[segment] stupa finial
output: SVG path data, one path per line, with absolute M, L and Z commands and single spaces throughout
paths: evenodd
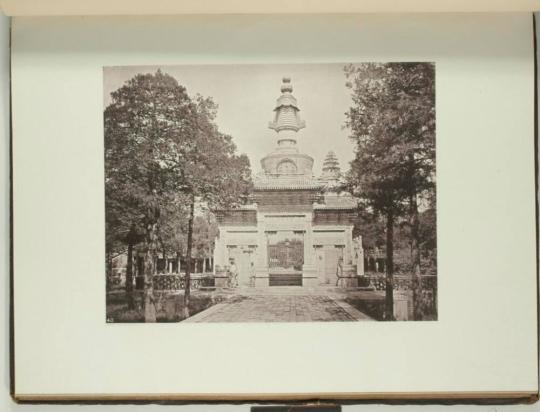
M 274 120 L 269 123 L 269 128 L 275 130 L 278 134 L 278 145 L 292 145 L 296 144 L 296 139 L 295 134 L 301 129 L 305 127 L 305 122 L 300 118 L 298 104 L 296 99 L 292 94 L 293 87 L 292 86 L 290 77 L 286 76 L 282 78 L 281 95 L 277 100 L 275 110 Z
M 282 80 L 281 92 L 284 93 L 292 93 L 293 87 L 292 89 L 291 78 L 289 77 L 283 77 Z

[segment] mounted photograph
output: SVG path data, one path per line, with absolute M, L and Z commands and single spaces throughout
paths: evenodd
M 363 62 L 359 63 L 305 64 L 115 66 L 103 68 L 105 216 L 104 292 L 106 296 L 106 322 L 290 322 L 437 321 L 437 255 L 435 63 L 429 62 Z

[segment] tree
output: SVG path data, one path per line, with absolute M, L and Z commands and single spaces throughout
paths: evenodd
M 214 121 L 217 113 L 217 107 L 211 99 L 198 96 L 191 98 L 176 79 L 158 70 L 155 74 L 140 74 L 127 81 L 123 86 L 111 94 L 112 101 L 105 111 L 105 152 L 107 219 L 110 223 L 106 231 L 114 236 L 117 231 L 129 232 L 134 227 L 143 234 L 145 284 L 149 283 L 156 271 L 155 264 L 159 247 L 165 253 L 169 250 L 181 251 L 186 246 L 186 263 L 184 306 L 185 316 L 189 316 L 190 280 L 192 268 L 193 231 L 196 205 L 234 207 L 246 201 L 251 187 L 251 172 L 246 155 L 238 155 L 231 136 L 220 133 Z
M 181 257 L 187 255 L 187 233 L 189 208 L 184 205 L 179 212 L 178 209 L 168 211 L 163 215 L 163 220 L 160 226 L 160 238 L 161 250 L 166 254 L 175 254 L 179 262 Z M 193 226 L 193 246 L 192 257 L 199 259 L 205 259 L 212 255 L 214 245 L 214 241 L 218 232 L 217 223 L 214 215 L 200 204 L 196 204 Z
M 218 229 L 217 222 L 214 215 L 209 210 L 204 210 L 201 215 L 195 216 L 194 223 L 194 237 L 193 241 L 194 245 L 194 258 L 203 259 L 203 272 L 206 270 L 206 260 L 213 252 L 215 239 L 218 234 Z
M 186 252 L 187 239 L 186 237 L 189 211 L 188 198 L 184 193 L 179 193 L 173 203 L 164 208 L 160 217 L 159 228 L 159 234 L 161 250 L 164 255 L 175 255 L 177 264 L 178 272 L 179 273 L 181 258 Z
M 193 234 L 196 202 L 211 209 L 221 207 L 235 207 L 246 202 L 251 189 L 251 173 L 249 161 L 246 155 L 237 155 L 235 146 L 231 136 L 221 133 L 215 123 L 217 107 L 211 99 L 196 96 L 196 131 L 193 142 L 190 146 L 183 173 L 188 183 L 186 191 L 189 195 L 189 213 L 187 235 L 186 268 L 184 302 L 184 317 L 189 317 L 190 279 L 192 268 Z
M 356 144 L 356 158 L 352 161 L 349 183 L 352 190 L 364 203 L 366 207 L 384 216 L 386 220 L 386 252 L 387 256 L 386 311 L 389 318 L 393 318 L 393 271 L 394 225 L 401 216 L 407 216 L 411 235 L 411 255 L 414 271 L 413 299 L 417 318 L 417 298 L 420 286 L 420 263 L 419 200 L 435 189 L 435 114 L 434 65 L 429 63 L 392 63 L 380 64 L 369 63 L 358 65 L 349 65 L 344 69 L 348 80 L 347 85 L 352 91 L 353 105 L 347 113 L 346 125 L 351 129 L 351 137 Z
M 145 254 L 144 265 L 145 284 L 149 283 L 155 271 L 155 262 L 158 244 L 157 240 L 158 224 L 163 208 L 174 200 L 178 193 L 185 189 L 184 182 L 178 174 L 178 164 L 183 162 L 184 149 L 193 141 L 195 107 L 185 90 L 174 78 L 158 70 L 155 74 L 140 74 L 127 81 L 123 86 L 111 94 L 111 102 L 104 112 L 105 150 L 105 180 L 106 202 L 107 237 L 115 238 L 122 232 L 128 233 L 132 226 L 142 234 Z
M 106 196 L 105 200 L 106 204 L 105 222 L 106 226 L 106 233 L 107 277 L 109 277 L 111 270 L 110 266 L 113 257 L 123 254 L 127 251 L 127 266 L 125 287 L 128 298 L 128 307 L 133 308 L 132 292 L 133 290 L 133 269 L 132 264 L 133 256 L 132 254 L 134 245 L 139 242 L 139 234 L 140 230 L 135 223 L 137 214 L 136 210 L 122 199 L 122 186 L 117 186 L 119 182 L 115 179 L 110 179 L 106 181 Z

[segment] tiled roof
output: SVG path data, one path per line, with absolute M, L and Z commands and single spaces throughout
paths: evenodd
M 296 175 L 292 174 L 263 174 L 256 176 L 254 183 L 256 189 L 270 189 L 274 188 L 279 189 L 291 189 L 308 188 L 319 189 L 323 187 L 322 183 L 310 175 L 300 174 Z
M 318 190 L 322 189 L 323 185 L 316 180 L 307 178 L 299 178 L 293 179 L 284 176 L 279 179 L 261 179 L 255 180 L 254 185 L 255 190 L 288 190 L 311 189 Z
M 313 208 L 315 209 L 313 210 L 352 210 L 357 208 L 357 205 L 355 204 L 332 205 L 320 204 L 314 204 Z

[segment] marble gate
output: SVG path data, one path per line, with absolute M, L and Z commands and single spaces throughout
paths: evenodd
M 353 286 L 358 273 L 352 236 L 353 227 L 357 217 L 357 203 L 354 198 L 340 190 L 341 173 L 336 155 L 330 150 L 324 160 L 321 176 L 315 177 L 313 171 L 314 159 L 297 148 L 297 133 L 306 126 L 300 118 L 298 104 L 292 93 L 292 86 L 289 78 L 284 78 L 274 112 L 274 118 L 268 126 L 277 133 L 277 148 L 261 160 L 262 172 L 255 176 L 252 203 L 237 209 L 224 209 L 215 211 L 220 229 L 216 240 L 214 256 L 216 269 L 224 268 L 234 261 L 238 268 L 240 283 L 259 287 L 289 285 L 311 286 L 336 284 L 338 275 L 347 280 L 346 284 Z

